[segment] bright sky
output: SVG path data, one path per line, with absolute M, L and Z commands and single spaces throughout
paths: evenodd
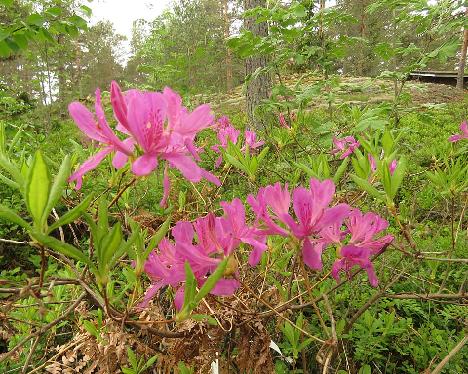
M 127 37 L 126 47 L 129 49 L 129 44 L 131 37 L 132 26 L 134 21 L 138 19 L 144 19 L 149 21 L 160 15 L 165 8 L 170 4 L 171 0 L 93 0 L 89 5 L 93 12 L 91 23 L 95 23 L 101 20 L 108 20 L 112 22 L 117 32 Z

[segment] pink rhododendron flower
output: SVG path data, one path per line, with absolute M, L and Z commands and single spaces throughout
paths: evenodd
M 376 254 L 388 245 L 393 239 L 392 235 L 377 236 L 388 227 L 388 222 L 375 213 L 369 212 L 364 214 L 357 209 L 353 209 L 344 221 L 346 227 L 345 231 L 341 230 L 341 222 L 322 230 L 320 234 L 321 238 L 320 243 L 326 243 L 325 246 L 332 243 L 337 244 L 341 247 L 339 251 L 339 257 L 335 262 L 332 269 L 332 274 L 338 281 L 339 277 L 338 274 L 341 269 L 349 275 L 352 267 L 356 265 L 367 271 L 370 283 L 374 287 L 379 284 L 369 257 Z
M 468 141 L 468 125 L 467 121 L 463 121 L 460 125 L 459 130 L 460 128 L 461 133 L 459 134 L 455 134 L 449 137 L 449 141 L 451 142 L 455 142 L 459 141 L 463 139 L 467 139 Z
M 219 143 L 211 147 L 211 149 L 221 155 L 217 159 L 215 163 L 215 168 L 219 167 L 222 161 L 221 149 L 226 149 L 229 142 L 236 144 L 239 136 L 240 135 L 240 131 L 236 129 L 230 124 L 227 126 L 223 127 L 218 130 L 217 135 Z
M 255 149 L 261 146 L 266 142 L 262 141 L 257 141 L 256 134 L 254 131 L 246 130 L 245 131 L 245 141 L 246 145 L 248 145 L 250 149 Z
M 347 275 L 349 277 L 354 266 L 358 266 L 366 271 L 369 279 L 370 284 L 375 288 L 378 284 L 378 280 L 372 263 L 370 260 L 370 253 L 363 248 L 351 245 L 347 245 L 342 248 L 340 252 L 341 258 L 335 261 L 332 267 L 332 276 L 338 281 L 340 280 L 339 273 L 340 271 L 344 271 Z
M 390 163 L 389 168 L 390 174 L 393 175 L 397 167 L 397 163 L 398 164 L 396 159 L 395 159 Z
M 374 172 L 376 171 L 377 167 L 375 158 L 369 153 L 368 155 L 368 159 L 370 163 L 371 171 Z
M 267 186 L 260 196 L 255 197 L 249 196 L 248 201 L 251 205 L 259 221 L 263 221 L 269 232 L 276 233 L 284 236 L 291 235 L 297 238 L 302 244 L 302 251 L 304 262 L 313 269 L 318 270 L 322 268 L 321 254 L 324 244 L 313 239 L 321 230 L 346 217 L 349 212 L 348 204 L 339 204 L 333 207 L 329 206 L 333 198 L 335 187 L 331 180 L 320 181 L 313 178 L 310 181 L 310 189 L 299 187 L 293 190 L 292 197 L 292 205 L 296 220 L 290 215 L 291 196 L 286 184 L 284 188 L 278 183 L 273 186 Z M 280 223 L 284 225 L 281 228 Z
M 333 140 L 334 148 L 331 153 L 334 155 L 341 153 L 340 159 L 345 159 L 345 158 L 350 156 L 354 151 L 354 150 L 360 146 L 360 143 L 352 136 L 348 136 L 340 139 L 333 137 Z
M 283 113 L 280 113 L 278 117 L 279 122 L 282 128 L 283 127 L 289 129 L 290 129 L 290 127 L 287 122 Z
M 118 122 L 116 129 L 128 137 L 122 142 L 110 128 L 105 119 L 98 90 L 96 94 L 96 110 L 97 122 L 87 109 L 79 103 L 70 104 L 70 113 L 79 128 L 92 139 L 106 146 L 101 151 L 86 162 L 71 176 L 70 180 L 77 180 L 77 188 L 81 187 L 82 176 L 88 171 L 93 169 L 110 153 L 115 153 L 113 164 L 115 168 L 122 168 L 130 159 L 132 163 L 131 170 L 137 176 L 147 175 L 157 168 L 160 161 L 166 161 L 169 166 L 178 169 L 189 181 L 196 182 L 205 179 L 218 185 L 219 181 L 215 176 L 198 166 L 199 158 L 198 154 L 199 150 L 194 143 L 196 135 L 202 130 L 211 126 L 214 118 L 211 113 L 208 105 L 201 105 L 191 112 L 182 106 L 182 101 L 179 95 L 166 87 L 163 92 L 147 92 L 136 90 L 129 90 L 124 95 L 115 81 L 111 83 L 111 103 L 114 111 L 114 115 Z M 166 172 L 164 181 L 165 197 L 168 193 L 169 183 Z

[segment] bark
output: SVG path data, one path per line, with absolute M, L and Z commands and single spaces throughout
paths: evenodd
M 272 83 L 270 74 L 266 73 L 258 74 L 255 79 L 250 79 L 247 84 L 246 95 L 246 108 L 250 123 L 256 130 L 263 128 L 262 122 L 258 115 L 255 112 L 256 107 L 265 99 L 269 98 Z M 255 35 L 262 37 L 268 36 L 268 27 L 267 23 L 256 23 L 255 18 L 249 17 L 244 20 L 244 27 Z M 267 56 L 252 56 L 247 58 L 245 64 L 246 75 L 252 74 L 258 69 L 267 66 L 268 62 Z M 244 10 L 252 9 L 259 6 L 264 8 L 266 5 L 266 0 L 244 0 Z
M 226 69 L 226 89 L 228 93 L 233 87 L 233 76 L 232 53 L 230 48 L 226 47 L 225 65 Z M 228 0 L 223 0 L 223 5 L 222 10 L 223 8 L 224 28 L 224 38 L 227 39 L 230 35 L 230 29 L 231 23 L 229 15 L 229 7 Z
M 464 29 L 463 38 L 463 42 L 461 50 L 459 65 L 458 67 L 457 86 L 458 89 L 463 90 L 464 86 L 464 74 L 466 62 L 467 53 L 468 41 L 468 29 L 466 28 Z M 468 8 L 467 6 L 465 13 L 465 17 L 468 16 Z

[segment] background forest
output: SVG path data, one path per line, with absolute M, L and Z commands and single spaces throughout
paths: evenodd
M 0 0 L 0 373 L 360 373 L 468 373 L 467 327 L 468 197 L 468 101 L 464 76 L 468 41 L 468 7 L 464 0 L 385 0 L 174 0 L 155 19 L 134 19 L 131 37 L 119 34 L 111 21 L 93 18 L 94 0 Z M 453 74 L 441 84 L 430 77 L 414 79 L 417 71 L 445 71 Z

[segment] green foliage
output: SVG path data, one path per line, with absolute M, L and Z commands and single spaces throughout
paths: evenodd
M 91 9 L 86 6 L 80 6 L 75 14 L 64 14 L 62 7 L 60 5 L 51 7 L 46 5 L 44 10 L 39 13 L 33 12 L 10 19 L 8 23 L 4 23 L 0 24 L 0 58 L 5 58 L 11 55 L 19 53 L 27 49 L 30 44 L 37 42 L 56 43 L 57 37 L 64 34 L 73 37 L 78 36 L 80 32 L 87 28 L 87 22 L 79 13 L 88 18 L 91 14 Z M 3 1 L 3 7 L 8 11 L 13 12 L 13 1 Z

